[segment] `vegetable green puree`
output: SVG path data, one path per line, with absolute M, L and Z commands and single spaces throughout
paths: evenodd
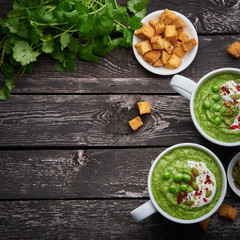
M 216 125 L 214 121 L 217 117 L 224 119 L 224 112 L 227 108 L 225 104 L 224 105 L 225 100 L 221 97 L 219 101 L 215 102 L 213 99 L 214 92 L 212 92 L 211 88 L 213 85 L 217 85 L 220 87 L 225 83 L 236 78 L 239 80 L 240 76 L 235 74 L 229 73 L 222 73 L 211 77 L 204 82 L 200 87 L 197 92 L 195 96 L 194 103 L 194 113 L 197 121 L 203 131 L 211 137 L 219 141 L 226 142 L 233 142 L 240 141 L 240 130 L 232 131 L 229 126 L 222 121 L 220 125 Z M 235 118 L 239 111 L 238 108 L 234 107 L 231 102 L 231 107 L 235 108 L 235 113 L 232 117 L 228 117 L 232 124 Z M 209 109 L 205 109 L 203 106 L 204 101 L 211 101 L 211 106 Z M 218 104 L 223 105 L 219 112 L 214 111 L 214 107 Z
M 151 187 L 154 198 L 159 206 L 167 213 L 172 216 L 180 219 L 184 219 L 188 220 L 197 218 L 207 213 L 214 207 L 218 200 L 221 194 L 222 184 L 222 179 L 220 171 L 217 165 L 212 157 L 207 154 L 203 151 L 193 147 L 181 147 L 172 150 L 164 155 L 158 162 L 155 167 L 153 171 L 151 182 Z M 204 162 L 214 175 L 216 180 L 216 192 L 212 202 L 200 207 L 196 207 L 192 208 L 182 203 L 177 204 L 178 193 L 180 190 L 179 183 L 175 183 L 173 179 L 173 175 L 177 173 L 186 173 L 191 174 L 191 169 L 188 165 L 187 161 L 191 161 Z M 169 171 L 171 174 L 171 178 L 168 180 L 164 180 L 162 176 L 164 171 Z M 178 190 L 174 193 L 169 193 L 169 187 L 170 185 L 175 185 Z

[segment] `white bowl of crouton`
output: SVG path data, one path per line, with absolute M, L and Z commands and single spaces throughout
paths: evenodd
M 153 12 L 142 19 L 143 27 L 135 31 L 133 39 L 133 51 L 140 64 L 149 71 L 159 75 L 172 75 L 180 72 L 187 68 L 191 64 L 195 57 L 198 49 L 198 36 L 195 28 L 188 18 L 177 12 L 167 9 Z

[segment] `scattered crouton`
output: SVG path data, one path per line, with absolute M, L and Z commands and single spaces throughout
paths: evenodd
M 172 11 L 168 10 L 170 9 L 166 9 L 160 14 L 159 18 L 161 23 L 165 24 L 163 25 L 168 25 L 173 22 L 173 21 L 176 17 L 176 14 Z
M 192 39 L 188 39 L 182 42 L 182 44 L 184 51 L 187 51 L 185 52 L 189 51 L 194 48 L 197 44 L 196 40 L 194 39 L 196 38 L 190 38 Z
M 227 50 L 228 53 L 237 58 L 239 58 L 240 56 L 240 43 L 237 41 L 235 41 Z
M 170 57 L 172 55 L 166 52 L 167 51 L 162 51 L 161 60 L 163 64 L 167 64 L 166 63 Z
M 149 102 L 139 102 L 137 103 L 139 110 L 139 112 L 141 115 L 150 113 L 150 106 Z
M 173 53 L 179 57 L 182 58 L 185 56 L 186 52 L 186 50 L 185 52 L 182 46 L 182 43 L 178 42 L 176 42 L 173 49 L 172 48 L 172 53 Z
M 138 129 L 139 127 L 143 125 L 143 123 L 140 117 L 138 115 L 137 117 L 129 121 L 129 124 L 130 126 L 134 131 Z
M 143 58 L 147 63 L 151 65 L 159 59 L 161 55 L 161 52 L 157 50 L 152 50 L 148 52 L 143 56 Z
M 165 65 L 165 68 L 170 69 L 175 69 L 179 67 L 182 61 L 181 58 L 180 59 L 177 55 L 173 54 L 172 54 L 170 58 L 168 60 Z
M 158 59 L 153 65 L 155 67 L 160 67 L 164 65 L 162 61 L 160 60 L 162 59 Z
M 189 37 L 187 33 L 183 32 L 181 32 L 178 36 L 178 40 L 182 42 L 187 40 Z
M 159 24 L 158 22 L 155 26 L 156 35 L 160 35 L 164 33 L 165 27 L 165 25 L 164 24 L 159 22 Z
M 149 51 L 152 50 L 152 47 L 149 40 L 145 40 L 140 42 L 139 41 L 136 45 L 135 43 L 135 47 L 139 55 L 143 55 Z
M 142 28 L 141 28 L 135 31 L 137 32 L 133 33 L 138 37 L 142 39 L 150 39 L 154 36 L 155 30 L 151 27 L 143 23 L 143 24 Z
M 177 33 L 175 25 L 169 25 L 165 27 L 164 35 L 166 40 L 173 41 L 173 40 L 177 40 Z
M 161 36 L 156 36 L 151 39 L 152 48 L 155 49 L 163 50 L 164 48 L 164 44 L 163 40 Z
M 186 25 L 184 21 L 183 21 L 181 17 L 178 17 L 174 19 L 172 23 L 171 21 L 171 25 L 175 25 L 176 27 L 176 29 L 182 28 Z
M 234 221 L 236 217 L 237 213 L 238 210 L 236 208 L 232 208 L 231 206 L 224 204 L 222 204 L 220 208 L 220 216 L 226 219 L 228 219 Z
M 187 51 L 189 51 L 195 47 L 198 44 L 195 38 L 189 38 L 188 34 L 184 32 L 184 28 L 186 24 L 181 17 L 177 17 L 176 14 L 168 9 L 166 9 L 160 14 L 159 19 L 153 19 L 149 20 L 149 25 L 143 24 L 142 28 L 138 29 L 135 33 L 136 36 L 145 40 L 134 45 L 139 55 L 142 55 L 142 58 L 149 64 L 155 67 L 160 67 L 165 65 L 165 69 L 174 69 L 179 67 Z M 240 50 L 239 55 L 240 57 Z
M 211 219 L 209 218 L 208 218 L 200 222 L 199 223 L 199 224 L 202 228 L 205 233 L 207 230 Z

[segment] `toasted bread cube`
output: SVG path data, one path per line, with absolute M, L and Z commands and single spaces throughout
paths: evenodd
M 166 39 L 170 41 L 176 39 L 177 39 L 177 33 L 175 25 L 169 25 L 165 27 L 164 35 Z
M 180 33 L 182 33 L 184 29 L 183 30 L 183 26 L 182 28 L 178 28 L 177 30 L 177 34 L 180 35 Z
M 140 42 L 139 41 L 136 45 L 135 43 L 135 47 L 139 55 L 143 55 L 149 51 L 152 50 L 152 47 L 149 40 L 145 40 Z
M 173 50 L 172 48 L 172 53 L 173 53 L 178 56 L 178 57 L 183 58 L 186 53 L 186 51 L 184 51 L 184 50 L 181 43 L 177 41 L 175 44 Z
M 143 56 L 143 58 L 147 63 L 151 65 L 159 59 L 161 55 L 161 52 L 157 50 L 152 50 L 148 52 Z
M 159 21 L 160 20 L 149 20 L 149 22 L 150 26 L 156 30 L 155 28 L 157 23 L 158 25 Z
M 187 40 L 189 37 L 187 33 L 183 32 L 181 32 L 178 36 L 178 40 L 182 42 Z
M 134 34 L 136 36 L 142 39 L 150 39 L 154 36 L 155 30 L 151 27 L 143 23 L 143 24 L 142 28 L 141 28 L 137 30 L 136 31 Z
M 140 117 L 138 115 L 137 117 L 129 121 L 129 124 L 130 126 L 134 131 L 138 129 L 139 127 L 143 125 L 143 123 Z
M 190 38 L 192 39 L 188 39 L 182 42 L 182 44 L 184 51 L 187 51 L 185 52 L 189 51 L 194 48 L 197 44 L 196 40 L 194 39 L 196 38 Z
M 157 23 L 155 26 L 156 35 L 162 35 L 160 34 L 164 33 L 165 27 L 166 26 L 162 23 Z
M 155 67 L 159 67 L 163 66 L 163 61 L 162 63 L 161 59 L 159 59 L 152 65 Z
M 169 53 L 171 53 L 172 45 L 170 41 L 164 38 L 163 41 L 164 49 Z
M 141 115 L 150 113 L 150 106 L 149 102 L 139 102 L 137 103 L 139 110 L 139 112 Z
M 164 42 L 161 36 L 156 36 L 152 38 L 151 41 L 152 47 L 153 49 L 157 49 L 162 50 L 164 47 Z
M 239 58 L 240 56 L 240 43 L 237 41 L 235 41 L 227 50 L 228 53 L 237 58 Z
M 159 17 L 161 23 L 165 24 L 163 25 L 168 25 L 176 18 L 176 14 L 168 9 L 165 9 L 164 12 L 161 13 Z
M 172 54 L 170 58 L 168 60 L 165 65 L 165 68 L 170 69 L 175 69 L 179 67 L 182 61 L 181 58 L 180 59 L 177 55 L 173 54 Z
M 199 223 L 199 224 L 202 228 L 204 232 L 206 232 L 208 228 L 210 222 L 210 218 L 208 218 L 200 222 Z
M 234 221 L 236 217 L 237 213 L 238 210 L 236 208 L 232 208 L 231 206 L 224 204 L 222 204 L 220 208 L 220 216 L 227 219 Z
M 183 21 L 181 17 L 176 17 L 178 18 L 175 18 L 171 24 L 171 25 L 175 25 L 177 30 L 179 28 L 184 28 L 182 27 L 186 26 L 185 22 Z
M 171 54 L 167 53 L 166 51 L 162 51 L 161 60 L 164 65 L 168 60 L 170 58 Z

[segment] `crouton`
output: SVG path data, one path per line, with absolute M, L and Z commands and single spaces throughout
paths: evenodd
M 159 20 L 149 20 L 149 22 L 150 26 L 156 30 L 155 28 L 156 24 L 160 23 L 159 22 Z
M 156 35 L 162 35 L 160 34 L 164 33 L 165 27 L 166 26 L 162 23 L 157 23 L 155 26 Z
M 177 41 L 175 44 L 173 50 L 172 48 L 172 53 L 173 53 L 178 56 L 178 57 L 183 58 L 186 53 L 186 51 L 184 51 L 184 50 L 181 43 Z
M 159 18 L 161 23 L 165 24 L 163 25 L 168 25 L 176 18 L 176 14 L 168 9 L 166 9 L 160 14 Z
M 163 62 L 159 59 L 152 65 L 155 67 L 159 67 L 163 66 Z
M 190 38 L 192 39 L 188 39 L 182 42 L 182 44 L 184 51 L 187 51 L 185 52 L 189 51 L 194 48 L 197 44 L 196 40 L 194 39 L 196 38 Z
M 204 232 L 206 232 L 208 228 L 210 222 L 210 218 L 208 218 L 200 222 L 199 223 L 199 224 L 202 228 Z
M 166 51 L 162 51 L 161 60 L 164 65 L 168 60 L 170 58 L 171 54 L 167 53 Z
M 175 25 L 169 25 L 165 27 L 164 35 L 166 39 L 170 41 L 175 40 L 176 42 L 177 38 L 177 33 Z
M 143 58 L 147 63 L 151 65 L 159 59 L 161 55 L 161 52 L 157 50 L 152 50 L 148 52 L 143 56 Z
M 139 112 L 141 115 L 150 113 L 150 106 L 149 102 L 139 102 L 137 103 L 139 110 Z
M 164 49 L 169 53 L 171 53 L 172 46 L 170 41 L 164 38 L 163 41 Z
M 175 25 L 176 27 L 176 29 L 181 28 L 182 28 L 186 25 L 185 22 L 180 18 L 182 17 L 178 17 L 174 19 L 171 23 L 171 25 Z
M 183 32 L 181 32 L 178 36 L 178 40 L 182 42 L 188 39 L 188 37 L 189 37 L 187 33 Z
M 161 36 L 156 36 L 152 38 L 151 41 L 152 47 L 153 49 L 157 49 L 162 50 L 164 47 L 164 42 Z
M 172 54 L 170 58 L 168 60 L 165 65 L 165 68 L 170 69 L 175 69 L 179 67 L 182 61 L 181 58 L 180 59 L 177 55 L 173 54 Z
M 143 55 L 149 51 L 152 50 L 152 47 L 149 40 L 145 40 L 140 42 L 139 41 L 136 45 L 135 43 L 135 47 L 139 55 Z
M 228 219 L 234 221 L 236 217 L 237 213 L 237 209 L 225 204 L 222 204 L 220 208 L 220 216 L 226 219 Z
M 129 124 L 130 126 L 134 131 L 138 129 L 139 127 L 143 125 L 143 123 L 140 117 L 138 115 L 137 117 L 129 121 Z
M 141 28 L 137 30 L 136 31 L 134 34 L 136 36 L 142 39 L 150 39 L 154 36 L 155 30 L 151 27 L 143 23 L 143 24 L 142 28 Z
M 182 28 L 178 28 L 177 31 L 177 33 L 178 35 L 184 31 L 183 26 Z
M 240 56 L 240 43 L 237 41 L 235 41 L 227 50 L 228 53 L 237 58 L 239 58 Z

